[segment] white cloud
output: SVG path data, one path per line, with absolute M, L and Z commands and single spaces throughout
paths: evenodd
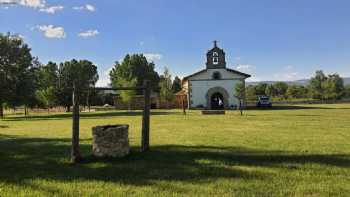
M 87 31 L 78 33 L 78 36 L 81 37 L 85 38 L 97 36 L 99 33 L 99 31 L 97 30 L 89 30 Z
M 84 10 L 88 11 L 93 12 L 96 10 L 94 6 L 89 4 L 87 4 L 83 6 L 77 6 L 72 8 L 75 10 Z
M 0 0 L 0 6 L 1 4 L 5 5 L 18 5 L 32 8 L 37 9 L 42 12 L 45 12 L 50 14 L 54 14 L 58 11 L 63 9 L 64 7 L 60 5 L 52 6 L 47 6 L 45 0 Z M 4 8 L 8 9 L 8 7 L 7 6 Z
M 280 81 L 293 81 L 299 79 L 298 74 L 297 72 L 294 72 L 290 73 L 280 73 L 274 74 L 274 76 L 275 80 Z
M 238 65 L 237 65 L 236 69 L 242 72 L 247 72 L 248 74 L 252 72 L 254 72 L 255 68 L 255 66 L 247 64 L 240 64 Z
M 24 40 L 25 38 L 26 37 L 21 34 L 15 34 L 14 37 Z
M 292 65 L 287 65 L 289 66 L 285 66 L 282 72 L 283 73 L 278 73 L 274 74 L 274 76 L 275 80 L 282 81 L 292 81 L 300 79 L 299 73 L 295 71 L 294 66 Z
M 11 5 L 19 5 L 28 7 L 37 8 L 41 8 L 45 7 L 46 1 L 44 0 L 0 0 L 0 4 Z
M 262 80 L 260 78 L 256 76 L 256 67 L 254 65 L 246 64 L 240 64 L 236 66 L 236 69 L 241 72 L 246 73 L 251 75 L 251 77 L 246 80 L 248 81 L 258 81 Z
M 293 65 L 289 65 L 285 67 L 286 70 L 290 70 L 294 69 L 294 66 Z
M 162 55 L 157 53 L 144 53 L 143 55 L 145 56 L 147 60 L 151 62 L 159 60 L 162 58 Z
M 145 44 L 144 41 L 140 41 L 139 44 L 141 46 L 143 46 Z
M 110 83 L 110 79 L 109 75 L 103 75 L 99 77 L 99 79 L 96 84 L 96 87 L 107 87 Z
M 263 81 L 261 78 L 253 75 L 254 76 L 252 76 L 246 80 L 248 81 L 246 82 L 256 82 Z
M 45 37 L 50 38 L 65 38 L 66 36 L 66 34 L 63 27 L 56 26 L 50 25 L 40 25 L 42 26 L 38 26 L 35 28 L 44 33 Z
M 96 86 L 99 87 L 106 87 L 111 83 L 109 74 L 112 69 L 115 66 L 113 66 L 107 69 L 103 72 L 100 72 L 99 80 L 97 81 Z
M 95 7 L 89 4 L 88 4 L 85 6 L 88 11 L 94 12 L 95 11 Z
M 21 0 L 21 3 L 19 4 L 26 6 L 36 8 L 40 8 L 45 7 L 46 2 L 44 1 L 46 0 Z
M 64 7 L 60 5 L 56 5 L 58 6 L 53 6 L 42 8 L 40 10 L 41 12 L 45 12 L 51 14 L 55 14 L 57 11 L 65 9 L 64 8 Z

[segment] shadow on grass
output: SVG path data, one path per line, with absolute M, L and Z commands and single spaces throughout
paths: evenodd
M 71 119 L 73 114 L 69 113 L 59 113 L 61 114 L 41 115 L 34 115 L 15 117 L 8 117 L 2 120 L 5 121 L 31 121 L 50 120 L 54 120 Z M 81 119 L 85 119 L 94 118 L 94 119 L 101 118 L 106 118 L 110 117 L 111 118 L 121 116 L 142 116 L 142 111 L 133 111 L 129 112 L 125 111 L 117 111 L 113 112 L 93 112 L 89 113 L 85 112 L 81 113 L 80 114 Z M 177 112 L 156 111 L 151 112 L 151 116 L 158 115 L 168 115 L 181 114 L 183 113 Z
M 27 138 L 23 138 L 12 136 L 0 135 L 0 182 L 16 185 L 25 185 L 35 190 L 28 182 L 34 179 L 38 179 L 68 182 L 78 180 L 91 180 L 134 185 L 147 185 L 154 184 L 154 181 L 178 181 L 194 183 L 207 182 L 220 178 L 239 179 L 248 179 L 269 180 L 270 174 L 255 170 L 244 170 L 238 167 L 247 166 L 257 167 L 284 168 L 290 170 L 297 170 L 299 165 L 308 164 L 316 164 L 346 168 L 350 167 L 350 162 L 349 155 L 333 154 L 325 155 L 292 153 L 280 151 L 269 151 L 248 149 L 243 147 L 186 146 L 178 145 L 171 145 L 153 146 L 149 152 L 141 153 L 135 147 L 130 155 L 122 159 L 99 159 L 92 156 L 88 156 L 91 152 L 90 140 L 82 140 L 81 151 L 85 155 L 85 159 L 83 163 L 76 165 L 69 164 L 70 139 Z M 47 190 L 46 192 L 51 193 L 56 191 Z

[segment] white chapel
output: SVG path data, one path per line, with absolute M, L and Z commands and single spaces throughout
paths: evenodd
M 189 108 L 198 108 L 213 109 L 213 110 L 234 108 L 239 105 L 238 101 L 235 97 L 235 87 L 238 82 L 243 82 L 245 85 L 245 80 L 251 76 L 245 73 L 240 72 L 226 67 L 225 52 L 217 46 L 217 41 L 214 41 L 214 47 L 207 52 L 207 57 L 206 68 L 184 78 L 182 83 L 183 85 L 183 91 L 186 95 Z

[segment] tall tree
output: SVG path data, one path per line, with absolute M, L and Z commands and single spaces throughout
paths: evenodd
M 345 93 L 344 94 L 345 98 L 350 98 L 350 85 L 349 84 L 344 87 L 344 91 Z
M 44 65 L 40 66 L 39 71 L 39 79 L 40 77 L 39 83 L 39 87 L 40 89 L 44 89 L 57 86 L 58 82 L 58 65 L 55 63 L 50 61 L 47 65 Z
M 306 98 L 307 96 L 307 90 L 304 86 L 298 85 L 289 85 L 287 90 L 286 92 L 286 96 L 289 98 Z
M 259 84 L 255 86 L 255 89 L 256 95 L 265 95 L 266 87 L 269 85 L 265 83 L 259 83 Z
M 115 64 L 112 69 L 110 73 L 110 78 L 112 82 L 112 84 L 114 84 L 118 83 L 119 78 L 126 79 L 133 79 L 135 78 L 137 82 L 136 83 L 137 86 L 142 86 L 145 79 L 151 81 L 151 86 L 154 88 L 158 87 L 159 80 L 159 76 L 157 72 L 153 69 L 155 69 L 155 64 L 152 62 L 148 62 L 146 58 L 143 54 L 135 54 L 131 55 L 127 54 L 121 63 L 117 62 L 115 62 Z M 141 93 L 142 91 L 138 92 Z
M 50 86 L 52 87 L 44 88 L 46 89 L 41 89 L 36 91 L 36 98 L 38 99 L 42 106 L 46 107 L 48 113 L 50 112 L 50 108 L 54 105 L 55 96 L 54 87 Z
M 176 93 L 180 91 L 181 91 L 182 87 L 181 80 L 178 76 L 176 76 L 173 81 L 172 88 L 173 92 Z
M 162 100 L 166 101 L 167 107 L 168 107 L 169 102 L 173 101 L 174 97 L 174 93 L 172 89 L 172 80 L 171 75 L 168 68 L 166 67 L 165 66 L 163 75 L 161 76 L 161 80 L 159 84 L 160 90 L 160 96 Z
M 55 105 L 57 100 L 56 97 L 57 90 L 58 84 L 58 68 L 57 64 L 52 62 L 48 62 L 48 63 L 49 64 L 40 66 L 38 70 L 38 78 L 41 80 L 38 80 L 38 89 L 36 92 L 36 96 L 43 106 L 47 108 L 49 114 L 49 112 L 50 108 L 54 105 Z
M 243 82 L 240 82 L 235 85 L 235 89 L 234 93 L 235 92 L 234 96 L 236 97 L 239 102 L 239 108 L 241 116 L 243 115 L 243 104 L 245 96 L 245 87 Z
M 246 90 L 246 97 L 247 101 L 255 102 L 257 99 L 257 95 L 256 91 L 255 86 L 251 85 L 249 85 L 247 86 L 245 92 Z
M 72 97 L 73 85 L 75 84 L 77 91 L 77 98 L 85 94 L 82 90 L 86 90 L 95 85 L 98 79 L 97 67 L 91 62 L 87 60 L 82 60 L 78 61 L 74 59 L 72 60 L 61 63 L 58 71 L 58 81 L 57 92 L 58 96 L 57 96 L 59 104 L 67 107 L 68 112 L 72 103 Z
M 327 76 L 324 74 L 322 70 L 317 70 L 319 71 L 316 71 L 315 77 L 311 78 L 308 88 L 309 88 L 309 91 L 312 97 L 312 98 L 317 99 L 323 99 L 324 90 L 324 86 L 322 84 L 327 80 Z
M 324 90 L 323 98 L 327 100 L 332 99 L 340 99 L 344 94 L 344 83 L 342 78 L 337 74 L 331 74 L 333 75 L 328 75 L 328 76 L 327 80 L 323 82 L 322 86 Z
M 284 82 L 278 82 L 274 84 L 274 87 L 276 91 L 276 96 L 280 97 L 281 98 L 286 98 L 286 93 L 288 88 L 288 84 Z
M 266 88 L 265 90 L 265 94 L 271 97 L 275 97 L 277 95 L 277 91 L 274 85 L 273 84 L 269 84 Z
M 33 73 L 34 71 L 32 62 L 33 58 L 30 51 L 32 50 L 24 43 L 22 39 L 16 36 L 9 33 L 5 35 L 0 33 L 0 117 L 3 118 L 3 106 L 4 102 L 14 106 L 25 102 L 27 93 L 31 94 L 34 88 L 32 87 L 34 78 L 33 77 Z
M 132 100 L 136 95 L 136 91 L 134 90 L 123 90 L 121 91 L 120 92 L 120 96 L 123 102 L 128 104 L 128 109 L 130 112 L 131 108 L 131 104 Z M 116 84 L 111 84 L 115 87 L 132 87 L 136 86 L 137 82 L 136 78 L 131 79 L 127 79 L 119 78 L 118 79 L 117 83 L 114 81 Z

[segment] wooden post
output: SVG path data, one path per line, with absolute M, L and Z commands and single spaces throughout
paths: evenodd
M 2 101 L 0 101 L 0 118 L 3 119 L 4 117 L 4 107 Z
M 243 109 L 242 102 L 242 98 L 240 98 L 239 101 L 239 105 L 240 115 L 243 116 Z
M 26 105 L 24 105 L 24 115 L 27 116 L 28 114 L 28 110 Z
M 74 82 L 73 89 L 73 93 L 72 98 L 73 106 L 72 125 L 72 139 L 71 158 L 71 162 L 74 163 L 80 162 L 82 158 L 81 157 L 79 147 L 79 123 L 80 119 L 79 110 L 79 95 L 75 84 Z
M 243 90 L 243 99 L 242 97 L 243 101 L 243 105 L 242 103 L 244 109 L 246 109 L 247 102 L 246 101 L 246 88 L 245 79 L 242 80 L 242 81 L 244 89 Z
M 149 150 L 149 139 L 150 121 L 150 96 L 151 92 L 150 81 L 144 81 L 144 106 L 142 124 L 142 135 L 141 148 L 141 152 L 145 152 L 145 151 Z
M 88 90 L 87 99 L 88 111 L 89 113 L 91 108 L 90 105 L 90 87 Z
M 185 100 L 186 99 L 182 98 L 182 105 L 183 111 L 183 115 L 186 115 L 186 109 L 185 104 Z

